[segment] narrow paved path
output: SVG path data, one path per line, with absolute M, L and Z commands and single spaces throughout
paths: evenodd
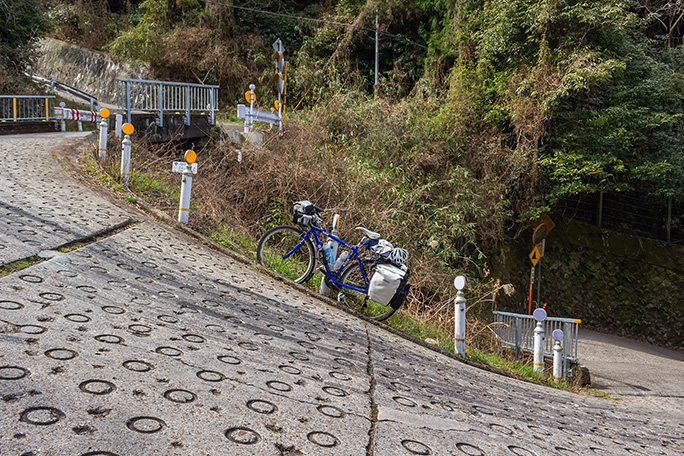
M 53 252 L 50 259 L 0 279 L 0 452 L 3 456 L 272 455 L 410 456 L 415 455 L 681 455 L 684 451 L 684 421 L 679 410 L 652 411 L 547 388 L 484 371 L 406 339 L 319 300 L 291 282 L 276 280 L 251 264 L 220 253 L 162 224 L 141 220 L 113 233 L 105 230 L 128 218 L 138 221 L 137 215 L 103 200 L 75 182 L 48 159 L 73 134 L 57 134 L 25 141 L 0 137 L 0 153 L 5 161 L 0 176 L 8 190 L 0 189 L 2 217 L 22 224 L 0 224 L 0 241 L 10 250 L 27 255 L 105 229 L 102 239 L 66 253 Z M 25 250 L 26 230 L 32 230 L 30 248 Z M 14 172 L 29 162 L 33 168 Z M 67 182 L 69 192 L 59 190 Z
M 677 410 L 684 414 L 684 352 L 671 350 L 622 337 L 609 335 L 593 331 L 581 330 L 578 349 L 582 364 L 589 368 L 593 387 L 635 407 L 646 406 L 656 411 L 669 410 Z

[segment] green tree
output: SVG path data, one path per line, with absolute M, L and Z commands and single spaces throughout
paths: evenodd
M 34 46 L 36 42 L 48 29 L 49 23 L 43 14 L 38 0 L 0 0 L 0 82 L 0 88 L 4 91 L 9 90 L 30 63 L 34 53 Z

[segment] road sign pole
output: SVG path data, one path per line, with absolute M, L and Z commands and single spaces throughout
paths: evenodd
M 192 185 L 192 180 L 193 174 L 189 163 L 181 174 L 182 174 L 182 180 L 180 200 L 178 217 L 178 221 L 181 223 L 187 224 L 189 220 L 190 201 Z
M 540 257 L 537 266 L 536 276 L 537 286 L 537 305 L 541 305 L 540 291 L 541 281 L 541 266 L 542 262 Z
M 192 167 L 196 160 L 196 154 L 192 149 L 185 152 L 185 167 L 181 173 L 182 175 L 182 179 L 181 192 L 179 206 L 178 221 L 187 225 L 189 218 L 190 203 L 192 184 L 192 180 L 194 173 Z
M 528 312 L 528 316 L 532 314 L 532 300 L 533 288 L 535 271 L 535 267 L 534 264 L 531 268 L 530 282 L 529 293 Z

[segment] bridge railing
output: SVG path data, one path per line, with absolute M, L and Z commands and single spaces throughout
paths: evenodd
M 0 121 L 6 122 L 11 121 L 38 120 L 43 120 L 47 121 L 54 117 L 52 113 L 54 109 L 54 96 L 39 96 L 17 95 L 0 95 Z
M 519 314 L 495 311 L 495 321 L 494 330 L 504 346 L 514 349 L 517 358 L 521 351 L 534 352 L 534 330 L 537 322 L 532 315 Z M 552 334 L 554 330 L 561 329 L 564 335 L 562 347 L 563 371 L 564 379 L 568 371 L 568 361 L 579 362 L 578 355 L 578 338 L 580 319 L 548 317 L 542 323 L 544 330 L 544 355 L 552 358 L 554 341 Z
M 218 99 L 218 86 L 214 85 L 195 84 L 135 79 L 117 79 L 117 100 L 118 108 L 126 113 L 127 121 L 131 122 L 131 113 L 135 111 L 150 112 L 156 113 L 157 117 L 156 122 L 158 126 L 163 126 L 163 117 L 165 113 L 180 113 L 184 115 L 184 121 L 186 125 L 190 125 L 190 114 L 199 113 L 208 115 L 210 124 L 215 124 L 215 112 L 218 111 L 217 105 Z

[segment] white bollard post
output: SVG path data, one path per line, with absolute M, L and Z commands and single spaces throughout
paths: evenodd
M 107 149 L 108 122 L 107 119 L 109 115 L 109 111 L 105 108 L 101 109 L 99 114 L 102 119 L 99 125 L 100 130 L 99 141 L 99 157 L 100 161 L 104 161 L 106 159 Z
M 82 122 L 83 121 L 79 120 L 77 122 L 78 127 L 78 131 L 81 132 L 83 131 L 83 127 Z
M 561 342 L 564 336 L 563 331 L 559 329 L 555 329 L 552 334 L 555 341 L 553 351 L 554 351 L 553 366 L 553 374 L 554 380 L 559 381 L 561 380 L 563 375 L 562 368 L 562 349 Z
M 134 132 L 134 128 L 131 124 L 127 123 L 122 126 L 122 130 L 125 136 L 122 142 L 121 169 L 120 174 L 122 183 L 128 187 L 129 184 L 130 172 L 131 144 L 130 135 Z
M 181 172 L 182 178 L 181 192 L 179 206 L 178 221 L 187 225 L 189 218 L 190 202 L 191 198 L 192 180 L 194 174 L 192 170 L 192 165 L 196 159 L 195 151 L 189 150 L 185 154 L 185 160 L 186 162 L 185 169 Z
M 122 147 L 121 168 L 120 175 L 122 183 L 128 187 L 129 183 L 130 171 L 130 160 L 131 142 L 129 134 L 125 136 L 122 142 Z
M 562 376 L 561 361 L 561 357 L 562 347 L 560 341 L 555 341 L 553 351 L 554 351 L 553 364 L 553 376 L 555 381 L 560 381 Z
M 534 332 L 534 339 L 533 370 L 536 372 L 543 372 L 544 368 L 544 330 L 542 322 L 546 319 L 547 315 L 545 309 L 538 308 L 532 313 L 537 323 Z
M 462 291 L 465 286 L 465 276 L 457 276 L 454 281 L 454 285 L 457 290 L 457 296 L 455 299 L 455 321 L 454 344 L 454 350 L 456 354 L 465 357 L 466 316 L 466 300 Z

